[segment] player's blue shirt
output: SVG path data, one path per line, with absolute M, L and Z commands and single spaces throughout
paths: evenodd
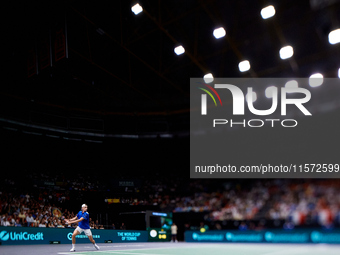
M 78 224 L 79 227 L 83 229 L 90 229 L 89 222 L 89 213 L 87 212 L 82 213 L 82 211 L 79 211 L 77 215 L 77 218 L 80 219 L 81 217 L 85 220 L 80 221 Z

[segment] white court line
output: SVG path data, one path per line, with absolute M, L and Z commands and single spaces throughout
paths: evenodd
M 58 252 L 58 254 L 64 254 L 68 255 L 72 254 L 85 255 L 86 255 L 86 254 L 79 252 Z M 82 252 L 84 252 L 83 250 Z
M 149 247 L 135 249 L 115 250 L 94 250 L 92 251 L 98 252 L 117 253 L 117 252 L 122 253 L 131 254 L 135 254 L 137 253 L 127 253 L 130 251 L 134 251 L 153 250 L 162 249 L 183 248 L 187 249 L 188 248 L 197 248 L 197 245 L 193 245 L 195 244 L 188 246 L 181 247 L 183 246 L 178 246 L 168 247 L 170 246 L 164 247 L 159 247 L 155 248 Z M 57 254 L 63 254 L 68 255 L 72 254 L 83 255 L 83 253 L 89 252 L 93 252 L 89 250 L 90 251 L 72 252 L 60 252 Z M 210 247 L 214 245 L 212 244 L 210 245 L 203 245 L 199 247 L 201 248 L 212 248 Z M 272 253 L 274 254 L 269 253 L 267 254 L 262 254 L 265 255 L 279 255 L 281 254 Z M 110 247 L 108 246 L 102 246 L 103 248 L 106 247 Z M 156 254 L 150 254 L 153 255 L 158 255 Z M 136 255 L 140 255 L 140 253 L 139 253 Z M 222 243 L 221 246 L 224 246 Z M 126 247 L 124 246 L 119 246 L 122 247 Z M 138 245 L 133 245 L 136 246 Z
M 105 245 L 101 247 L 105 247 L 115 248 L 132 247 L 143 247 L 146 245 Z M 87 250 L 89 251 L 71 252 L 58 252 L 58 254 L 61 254 L 68 255 L 72 254 L 87 255 L 82 253 L 91 252 L 91 250 Z M 103 252 L 116 251 L 116 250 L 102 250 L 96 251 L 98 250 L 92 250 L 98 252 Z M 93 246 L 84 246 L 81 248 L 93 248 Z M 127 251 L 132 250 L 130 249 L 128 250 L 126 250 Z M 122 251 L 126 251 L 124 250 L 122 250 Z
M 180 247 L 180 246 L 169 247 L 165 247 L 149 248 L 145 247 L 147 248 L 132 249 L 120 250 L 94 250 L 92 251 L 99 252 L 103 252 L 114 253 L 118 252 L 122 253 L 131 251 L 148 250 L 166 249 L 177 248 L 187 248 L 198 247 L 193 245 L 193 246 Z M 93 252 L 89 250 L 90 251 L 72 252 L 60 252 L 57 254 L 63 254 L 68 255 L 72 254 L 87 255 L 83 253 L 89 252 Z M 137 253 L 128 253 L 131 254 L 135 254 Z M 157 255 L 155 254 L 150 254 L 153 255 Z M 141 253 L 136 254 L 138 255 Z M 102 246 L 105 247 L 107 246 Z M 162 255 L 164 255 L 163 253 Z
M 98 247 L 112 247 L 116 248 L 123 247 L 145 247 L 145 245 L 103 245 Z M 83 248 L 93 248 L 93 246 L 83 246 Z
M 209 244 L 207 245 L 198 246 L 196 245 L 184 246 L 184 247 L 180 245 L 180 246 L 175 245 L 172 247 L 168 246 L 164 247 L 156 247 L 154 248 L 150 247 L 130 249 L 118 250 L 98 250 L 100 251 L 93 250 L 93 251 L 98 252 L 105 252 L 113 254 L 120 254 L 149 255 L 155 255 L 157 254 L 141 253 L 134 253 L 129 251 L 138 251 L 151 250 L 164 249 L 183 248 L 181 249 L 194 248 L 211 248 L 211 246 L 226 246 L 223 244 Z M 261 255 L 286 255 L 288 254 L 293 255 L 298 255 L 302 252 L 308 252 L 311 246 L 295 247 L 279 246 L 275 245 L 275 246 L 270 245 L 270 247 L 279 247 L 283 249 L 284 250 L 261 253 Z M 73 252 L 60 252 L 57 254 L 62 254 L 69 255 L 74 254 L 81 255 L 85 255 L 89 252 L 92 252 L 92 249 L 87 251 Z M 263 246 L 257 245 L 249 245 L 250 250 L 251 249 L 256 248 L 263 248 Z M 238 247 L 232 243 L 228 245 L 230 246 L 228 247 Z M 316 247 L 313 247 L 313 249 L 316 248 L 320 249 L 320 245 Z M 104 248 L 109 246 L 101 246 Z M 118 247 L 122 247 L 125 245 L 122 245 Z M 321 248 L 325 248 L 324 246 Z M 133 245 L 136 246 L 138 245 Z
M 115 252 L 127 252 L 131 251 L 146 250 L 153 250 L 160 249 L 164 249 L 167 247 L 161 247 L 157 248 L 148 248 L 134 249 L 118 250 L 100 250 L 95 252 L 110 252 L 108 253 Z M 135 254 L 137 253 L 132 253 Z
M 108 253 L 117 254 L 117 253 L 120 254 L 127 254 L 142 255 L 165 255 L 163 254 L 157 254 L 151 253 L 153 254 L 147 253 L 135 253 L 120 251 L 107 251 Z M 168 253 L 167 255 L 169 255 Z
M 127 252 L 135 250 L 142 250 L 159 249 L 164 249 L 164 247 L 160 248 L 151 248 L 135 249 L 118 250 L 96 250 L 90 251 L 92 250 L 77 252 L 58 252 L 58 254 L 63 254 L 68 255 L 73 254 L 86 255 L 83 253 L 90 252 L 94 252 L 92 251 L 101 252 L 109 252 L 107 253 L 116 252 Z M 132 253 L 135 254 L 137 253 Z M 103 247 L 105 247 L 104 245 Z

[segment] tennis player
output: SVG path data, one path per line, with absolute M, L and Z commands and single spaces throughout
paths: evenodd
M 94 247 L 98 250 L 100 249 L 95 242 L 92 236 L 92 233 L 90 229 L 89 222 L 89 213 L 87 212 L 88 206 L 84 203 L 81 208 L 81 211 L 78 212 L 77 216 L 71 219 L 65 219 L 66 224 L 78 223 L 78 227 L 74 230 L 72 237 L 72 249 L 69 251 L 74 252 L 75 250 L 76 236 L 84 232 L 85 234 L 93 244 Z

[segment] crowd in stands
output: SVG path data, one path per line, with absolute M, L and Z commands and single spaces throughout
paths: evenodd
M 49 227 L 62 228 L 66 227 L 64 223 L 63 218 L 59 217 L 58 218 L 61 207 L 57 208 L 53 202 L 56 200 L 64 200 L 68 199 L 67 195 L 63 195 L 56 193 L 49 194 L 46 192 L 42 193 L 41 192 L 37 198 L 33 198 L 29 193 L 23 193 L 19 195 L 14 195 L 13 193 L 6 191 L 1 191 L 0 209 L 1 221 L 1 226 L 32 227 Z M 73 214 L 65 210 L 63 215 L 66 216 L 72 215 Z M 58 216 L 53 214 L 53 208 L 55 212 L 58 212 Z
M 72 212 L 67 209 L 70 205 L 71 193 L 74 190 L 80 192 L 72 195 L 81 195 L 82 191 L 92 188 L 91 184 L 84 182 L 79 178 L 69 183 L 68 180 L 61 179 L 56 175 L 49 175 L 41 173 L 31 172 L 25 175 L 24 182 L 27 183 L 26 188 L 21 185 L 24 183 L 18 184 L 15 180 L 5 178 L 1 180 L 0 193 L 0 226 L 30 227 L 66 228 L 75 228 L 76 224 L 69 225 L 65 223 L 64 219 L 69 219 L 74 217 L 78 211 Z M 90 219 L 90 227 L 94 229 L 103 229 L 103 225 L 98 223 L 98 220 L 94 220 Z M 64 183 L 70 187 L 61 189 L 57 184 Z M 52 188 L 45 188 L 51 186 L 52 183 Z M 33 187 L 27 188 L 27 185 Z M 25 191 L 25 189 L 29 190 L 30 192 Z M 58 187 L 58 189 L 53 188 Z
M 237 181 L 211 180 L 190 180 L 182 181 L 176 177 L 170 178 L 163 178 L 159 175 L 152 178 L 140 179 L 140 185 L 132 185 L 132 187 L 115 187 L 109 180 L 95 178 L 95 176 L 78 175 L 32 173 L 27 177 L 33 180 L 40 180 L 31 184 L 35 187 L 34 194 L 16 191 L 17 193 L 10 192 L 14 184 L 13 180 L 3 180 L 4 185 L 0 190 L 0 213 L 2 226 L 19 226 L 52 227 L 60 228 L 73 227 L 65 224 L 64 218 L 71 218 L 75 216 L 74 212 L 68 211 L 70 200 L 77 198 L 79 201 L 86 192 L 90 193 L 104 203 L 110 198 L 115 199 L 113 203 L 133 205 L 152 205 L 163 211 L 178 213 L 189 212 L 200 212 L 206 214 L 205 220 L 212 222 L 219 222 L 231 220 L 244 221 L 257 219 L 284 220 L 287 227 L 315 223 L 325 227 L 340 223 L 340 182 L 336 180 L 241 180 Z M 95 218 L 90 224 L 92 228 L 104 228 Z
M 30 195 L 28 193 L 15 196 L 11 193 L 2 191 L 0 194 L 0 225 L 3 226 L 26 227 L 37 227 L 60 228 L 74 228 L 78 225 L 74 224 L 69 225 L 65 223 L 64 219 L 69 219 L 75 217 L 75 213 L 63 208 L 52 203 L 55 200 L 69 200 L 68 196 L 61 195 L 58 193 L 49 194 L 46 192 L 40 193 L 38 197 L 34 198 Z M 99 221 L 90 219 L 90 227 L 94 229 L 103 229 L 104 227 L 97 222 Z
M 270 186 L 268 190 L 269 194 L 268 209 L 266 212 L 266 217 L 272 219 L 284 219 L 295 225 L 306 225 L 317 222 L 318 224 L 326 227 L 331 226 L 335 223 L 340 223 L 340 182 L 337 180 L 313 180 L 315 181 L 303 182 L 284 182 L 282 181 L 276 184 Z
M 297 226 L 302 225 L 317 224 L 325 227 L 340 223 L 340 182 L 337 180 L 314 180 L 310 181 L 300 180 L 263 180 L 253 182 L 249 185 L 240 186 L 227 184 L 222 192 L 204 192 L 203 190 L 195 193 L 191 196 L 178 198 L 173 212 L 183 212 L 194 211 L 199 212 L 206 211 L 210 213 L 208 219 L 214 221 L 237 220 L 267 219 L 272 220 L 286 220 L 285 227 L 290 225 Z
M 200 191 L 189 197 L 184 197 L 177 199 L 175 209 L 174 207 L 174 212 L 186 212 L 190 211 L 201 212 L 206 211 L 211 212 L 210 216 L 212 220 L 217 220 L 221 221 L 226 220 L 236 220 L 253 219 L 258 212 L 265 204 L 269 197 L 268 191 L 261 182 L 257 182 L 251 189 L 233 187 L 226 184 L 223 191 L 215 192 L 208 192 Z

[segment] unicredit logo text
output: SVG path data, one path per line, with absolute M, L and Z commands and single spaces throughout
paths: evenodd
M 0 233 L 0 240 L 2 241 L 13 240 L 11 241 L 21 240 L 25 241 L 32 240 L 44 240 L 43 233 L 41 232 L 34 233 L 22 232 L 11 232 L 3 231 L 1 232 Z

